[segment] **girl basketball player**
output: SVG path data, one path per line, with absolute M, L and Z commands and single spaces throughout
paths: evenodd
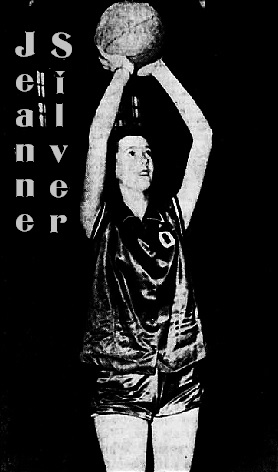
M 102 54 L 101 61 L 104 68 L 113 72 L 113 77 L 98 107 L 90 129 L 82 218 L 87 235 L 91 238 L 94 261 L 88 323 L 84 338 L 82 361 L 95 365 L 97 373 L 92 404 L 96 431 L 107 471 L 145 471 L 147 439 L 151 433 L 155 472 L 190 471 L 198 422 L 198 411 L 203 389 L 198 374 L 198 363 L 205 355 L 201 326 L 184 250 L 183 236 L 188 226 L 201 187 L 212 142 L 212 132 L 200 109 L 161 59 L 137 71 L 138 76 L 152 75 L 169 95 L 190 132 L 193 140 L 181 188 L 174 196 L 157 199 L 152 191 L 154 168 L 150 143 L 147 136 L 138 129 L 123 127 L 116 132 L 112 131 L 124 89 L 133 71 L 133 65 L 126 57 Z M 107 189 L 107 174 L 113 167 L 116 183 Z M 107 153 L 109 139 L 113 136 L 116 146 L 113 158 Z

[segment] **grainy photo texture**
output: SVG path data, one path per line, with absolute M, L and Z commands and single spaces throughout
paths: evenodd
M 114 3 L 104 12 L 97 27 L 95 38 L 102 66 L 111 72 L 111 80 L 96 111 L 90 130 L 82 213 L 83 224 L 92 245 L 93 260 L 88 327 L 85 334 L 82 361 L 95 364 L 97 370 L 92 403 L 95 427 L 107 472 L 146 471 L 148 434 L 151 438 L 155 472 L 190 471 L 198 422 L 198 411 L 202 395 L 202 383 L 198 374 L 200 361 L 205 357 L 205 347 L 194 289 L 190 274 L 190 263 L 186 256 L 185 236 L 201 188 L 212 143 L 212 130 L 201 110 L 161 57 L 163 26 L 156 11 L 147 3 Z M 136 85 L 148 76 L 155 80 L 171 99 L 192 137 L 192 144 L 188 156 L 184 155 L 185 171 L 179 188 L 159 188 L 159 180 L 153 185 L 159 160 L 167 159 L 170 168 L 173 157 L 170 152 L 167 156 L 160 155 L 167 150 L 156 152 L 155 138 L 172 141 L 171 130 L 166 138 L 153 136 L 155 124 L 145 123 L 136 92 Z M 121 106 L 124 91 L 133 78 L 133 84 L 125 103 Z M 147 115 L 154 104 L 150 101 L 143 112 Z

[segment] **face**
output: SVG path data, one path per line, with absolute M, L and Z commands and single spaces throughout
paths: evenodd
M 126 136 L 120 140 L 118 146 L 118 151 L 116 155 L 116 176 L 120 183 L 129 188 L 142 191 L 147 190 L 150 186 L 153 175 L 153 163 L 150 148 L 146 139 L 141 136 Z

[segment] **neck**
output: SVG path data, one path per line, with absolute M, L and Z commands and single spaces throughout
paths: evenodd
M 123 199 L 124 203 L 130 208 L 135 215 L 141 219 L 142 219 L 145 213 L 147 207 L 148 201 L 148 195 L 144 194 L 145 193 L 140 190 L 138 190 L 132 189 L 121 184 L 120 185 L 120 189 Z

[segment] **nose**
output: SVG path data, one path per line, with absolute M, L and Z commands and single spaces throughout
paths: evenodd
M 149 164 L 149 159 L 150 161 L 148 154 L 146 152 L 142 151 L 140 151 L 139 157 L 142 163 L 143 162 L 145 164 Z

